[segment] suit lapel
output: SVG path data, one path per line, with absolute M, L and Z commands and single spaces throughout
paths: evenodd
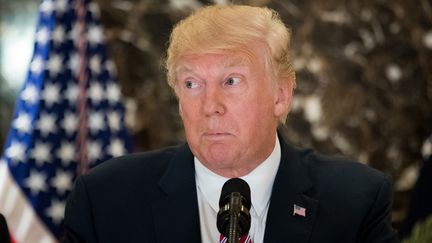
M 301 162 L 300 153 L 286 144 L 283 138 L 279 137 L 282 152 L 281 161 L 274 183 L 267 219 L 264 242 L 269 243 L 285 241 L 300 243 L 305 243 L 309 241 L 316 217 L 318 206 L 318 200 L 308 196 L 308 191 L 313 188 L 305 166 Z M 159 186 L 164 195 L 153 202 L 152 206 L 157 242 L 201 242 L 199 216 L 193 160 L 193 155 L 186 144 L 173 156 L 169 166 L 159 182 Z M 294 205 L 305 209 L 305 216 L 293 215 Z
M 195 174 L 193 160 L 193 156 L 186 144 L 175 154 L 166 171 L 159 182 L 159 186 L 164 195 L 153 202 L 152 207 L 157 238 L 157 242 L 201 242 L 199 216 L 195 179 Z
M 302 164 L 299 152 L 287 145 L 282 137 L 278 137 L 280 138 L 282 154 L 279 168 L 275 179 L 268 213 L 264 239 L 264 242 L 283 242 L 287 241 L 299 243 L 305 243 L 309 241 L 317 213 L 318 205 L 318 200 L 312 198 L 307 195 L 307 191 L 313 188 L 307 172 L 307 168 Z M 300 215 L 299 211 L 294 216 L 294 205 L 299 206 L 298 210 L 305 209 L 305 216 Z

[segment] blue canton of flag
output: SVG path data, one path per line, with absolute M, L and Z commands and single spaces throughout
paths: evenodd
M 124 120 L 124 108 L 121 102 L 121 92 L 111 76 L 115 72 L 113 62 L 108 60 L 102 32 L 98 22 L 99 14 L 97 6 L 88 0 L 43 0 L 41 3 L 33 56 L 27 78 L 17 99 L 15 113 L 0 162 L 0 210 L 6 217 L 13 237 L 17 243 L 32 242 L 57 242 L 63 234 L 62 223 L 66 199 L 72 187 L 74 179 L 81 173 L 107 159 L 127 153 L 130 147 Z

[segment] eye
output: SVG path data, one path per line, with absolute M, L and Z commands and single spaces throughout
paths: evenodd
M 188 89 L 195 89 L 199 87 L 199 83 L 197 81 L 187 80 L 185 82 L 185 87 Z
M 229 77 L 225 82 L 226 85 L 230 85 L 230 86 L 238 84 L 240 82 L 240 78 L 238 77 Z

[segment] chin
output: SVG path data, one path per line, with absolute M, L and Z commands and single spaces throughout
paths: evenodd
M 212 168 L 228 168 L 233 167 L 234 163 L 233 162 L 234 160 L 231 155 L 230 157 L 226 150 L 223 150 L 219 152 L 212 151 L 211 153 L 206 153 L 202 154 L 203 159 L 205 160 L 202 162 L 207 164 Z

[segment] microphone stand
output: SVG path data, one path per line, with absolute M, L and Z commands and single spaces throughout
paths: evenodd
M 229 232 L 227 242 L 230 243 L 239 243 L 240 238 L 239 219 L 241 203 L 241 197 L 240 193 L 234 191 L 231 195 L 229 205 L 230 205 L 230 209 L 229 228 Z

